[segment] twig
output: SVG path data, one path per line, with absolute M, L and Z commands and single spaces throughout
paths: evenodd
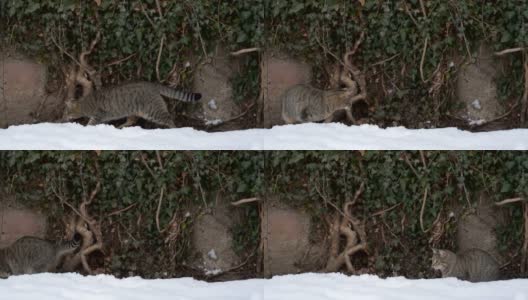
M 142 162 L 145 166 L 151 175 L 154 179 L 158 179 L 157 178 L 152 170 L 146 161 L 144 157 L 144 153 L 140 153 L 140 158 Z
M 161 189 L 159 198 L 158 203 L 156 214 L 156 226 L 159 233 L 161 233 L 162 232 L 160 228 L 159 216 L 161 208 L 165 186 L 162 186 Z
M 421 29 L 421 28 L 416 20 L 413 16 L 408 7 L 406 2 L 408 1 L 403 1 L 404 9 L 405 11 L 411 19 L 413 23 L 414 23 L 417 28 Z
M 324 201 L 330 205 L 342 216 L 346 219 L 351 222 L 353 222 L 353 220 L 342 210 L 335 204 L 326 197 L 320 190 L 317 184 L 314 184 L 316 191 Z M 357 200 L 364 189 L 364 182 L 362 182 L 357 192 L 356 190 L 355 196 L 353 201 L 348 204 L 353 205 Z
M 231 205 L 236 206 L 238 206 L 244 204 L 259 201 L 262 199 L 255 197 L 251 197 L 253 198 L 247 198 L 243 199 L 233 202 L 231 202 Z
M 253 103 L 247 107 L 245 111 L 238 115 L 227 120 L 223 121 L 222 122 L 218 124 L 210 125 L 207 127 L 210 128 L 217 127 L 240 118 L 246 115 L 251 109 L 255 104 L 256 103 Z
M 98 181 L 95 188 L 92 192 L 90 196 L 87 201 L 83 201 L 83 205 L 84 203 L 86 206 L 91 204 L 91 203 L 99 191 L 100 191 L 101 185 L 100 181 Z
M 408 154 L 404 152 L 403 154 L 405 162 L 407 163 L 415 175 L 416 177 L 420 178 L 420 177 L 417 172 L 416 170 L 410 161 L 407 155 Z
M 247 48 L 236 51 L 230 53 L 231 56 L 238 56 L 247 53 L 253 52 L 260 51 L 260 48 L 256 47 L 252 48 Z
M 329 50 L 328 49 L 326 46 L 325 47 L 316 35 L 315 38 L 316 41 L 323 50 L 324 52 L 329 54 L 337 60 L 340 64 L 344 66 L 345 65 L 344 61 L 343 61 L 337 56 Z
M 384 209 L 383 209 L 372 214 L 371 213 L 371 217 L 373 217 L 384 214 L 394 209 L 404 203 L 402 202 L 400 202 L 388 208 Z
M 496 206 L 500 206 L 512 203 L 523 201 L 525 201 L 525 198 L 521 197 L 518 197 L 514 198 L 509 198 L 495 203 Z
M 154 23 L 150 17 L 148 15 L 145 10 L 141 1 L 139 2 L 140 8 L 142 12 L 145 16 L 153 28 L 156 29 L 156 27 Z
M 323 197 L 324 202 L 330 205 L 339 212 L 339 214 L 343 216 L 344 217 L 346 217 L 346 214 L 336 205 L 327 198 L 320 190 L 317 184 L 314 184 L 314 187 L 316 191 L 320 196 L 322 199 Z
M 419 221 L 420 221 L 420 225 L 422 232 L 426 232 L 424 228 L 423 221 L 423 215 L 427 198 L 428 191 L 428 187 L 427 185 L 424 191 L 424 194 L 422 202 L 422 204 L 420 212 L 420 216 Z
M 158 82 L 160 81 L 159 64 L 160 64 L 161 56 L 164 44 L 165 36 L 165 35 L 161 38 L 159 50 L 156 63 L 156 73 Z
M 257 251 L 256 251 L 259 246 L 257 246 L 252 252 L 251 254 L 247 256 L 245 260 L 241 263 L 240 264 L 218 273 L 207 276 L 208 279 L 214 278 L 235 270 L 240 268 L 247 264 Z
M 423 150 L 419 150 L 420 155 L 424 169 L 427 170 L 427 166 L 424 153 Z
M 71 59 L 78 65 L 81 66 L 80 62 L 72 55 L 69 53 L 62 47 L 57 43 L 53 36 L 54 35 L 50 35 L 50 37 L 52 41 L 55 45 L 61 52 L 65 54 Z
M 426 37 L 425 40 L 423 49 L 420 64 L 419 69 L 422 82 L 426 83 L 425 78 L 423 72 L 423 67 L 425 59 L 426 51 L 427 51 L 428 41 L 429 37 Z
M 106 65 L 105 68 L 108 67 L 115 65 L 120 64 L 123 62 L 128 60 L 133 57 L 137 55 L 137 53 L 134 53 L 124 58 L 117 60 L 111 62 Z
M 524 231 L 524 238 L 522 250 L 521 261 L 521 272 L 524 276 L 526 273 L 526 267 L 528 252 L 528 206 L 525 202 L 523 205 Z
M 519 103 L 515 103 L 509 110 L 509 111 L 497 117 L 478 124 L 479 125 L 475 125 L 472 127 L 470 128 L 478 128 L 488 124 L 499 120 L 506 117 L 512 113 L 514 109 L 518 106 Z M 464 119 L 458 118 L 459 120 L 466 121 L 468 121 Z M 455 118 L 457 117 L 453 116 L 447 115 L 451 117 Z
M 156 155 L 159 166 L 162 171 L 164 170 L 164 168 L 163 164 L 159 150 L 154 151 L 156 152 Z
M 112 212 L 105 216 L 108 218 L 108 217 L 120 214 L 136 206 L 139 203 L 135 202 L 137 203 L 134 203 L 122 209 L 120 209 L 116 211 Z
M 157 10 L 161 20 L 163 20 L 163 16 L 160 3 L 159 0 L 154 1 L 156 2 Z
M 363 181 L 360 185 L 359 189 L 356 192 L 354 196 L 354 198 L 351 203 L 350 206 L 354 205 L 357 201 L 364 190 L 365 183 Z
M 523 51 L 527 48 L 522 47 L 518 47 L 516 48 L 511 48 L 499 51 L 494 53 L 495 56 L 501 56 L 506 54 L 518 52 Z
M 86 217 L 81 214 L 76 208 L 67 201 L 60 195 L 57 193 L 54 187 L 52 187 L 52 190 L 57 197 L 61 202 L 69 207 L 72 211 L 86 222 L 88 223 L 89 221 Z
M 468 209 L 469 208 L 471 207 L 471 203 L 469 197 L 469 193 L 466 187 L 465 183 L 463 183 L 462 186 L 464 190 L 465 197 L 468 205 Z
M 425 6 L 423 2 L 423 0 L 419 0 L 420 5 L 422 12 L 423 15 L 426 20 L 427 18 L 427 16 Z
M 525 126 L 526 117 L 528 106 L 528 57 L 524 57 L 524 90 L 521 102 L 521 126 Z
M 365 35 L 365 31 L 363 30 L 362 30 L 358 39 L 355 43 L 353 49 L 348 54 L 351 56 L 353 56 L 357 51 L 359 47 L 362 43 L 364 39 Z
M 401 55 L 401 53 L 398 53 L 390 57 L 377 62 L 370 65 L 370 67 L 372 67 L 383 64 L 394 59 L 395 58 Z

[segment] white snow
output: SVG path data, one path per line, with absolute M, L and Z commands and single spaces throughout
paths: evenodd
M 112 276 L 103 275 L 84 277 L 77 274 L 45 274 L 14 276 L 0 282 L 0 298 L 12 300 L 122 300 L 143 300 L 150 299 L 185 300 L 333 300 L 416 300 L 476 299 L 481 300 L 528 300 L 528 280 L 522 279 L 481 283 L 473 283 L 457 280 L 453 278 L 410 280 L 400 277 L 383 279 L 370 275 L 354 276 L 350 277 L 340 274 L 308 274 L 278 276 L 271 279 L 257 279 L 212 283 L 207 283 L 189 278 L 146 280 L 136 277 L 117 279 Z
M 483 124 L 487 121 L 483 119 L 473 120 L 469 119 L 468 122 L 469 120 L 469 124 L 470 126 L 481 125 Z
M 473 133 L 453 128 L 427 129 L 408 129 L 401 127 L 394 127 L 383 129 L 373 125 L 349 126 L 340 123 L 320 124 L 313 123 L 294 125 L 276 126 L 270 129 L 253 129 L 210 133 L 189 128 L 163 129 L 148 130 L 137 127 L 118 129 L 109 125 L 87 126 L 70 123 L 40 123 L 40 124 L 12 126 L 6 129 L 0 129 L 0 149 L 20 150 L 61 149 L 112 149 L 195 150 L 243 150 L 318 149 L 347 149 L 370 150 L 412 149 L 431 150 L 435 149 L 456 150 L 502 150 L 506 149 L 515 150 L 528 149 L 528 129 L 518 129 Z
M 215 126 L 220 124 L 224 121 L 220 119 L 214 119 L 212 120 L 207 120 L 205 121 L 205 125 L 210 126 Z
M 216 268 L 217 269 L 208 270 L 206 269 L 204 274 L 207 276 L 216 275 L 217 275 L 223 272 L 222 269 Z
M 211 249 L 207 254 L 209 257 L 210 258 L 213 260 L 217 260 L 218 258 L 216 254 L 215 249 Z
M 211 99 L 208 103 L 208 107 L 212 110 L 217 110 L 218 108 L 216 102 L 216 100 L 215 99 Z
M 481 103 L 479 99 L 475 99 L 471 104 L 473 107 L 474 108 L 477 110 L 481 110 L 482 106 L 481 108 Z

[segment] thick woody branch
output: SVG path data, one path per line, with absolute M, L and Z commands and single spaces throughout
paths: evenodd
M 346 265 L 348 272 L 355 272 L 351 259 L 352 255 L 360 251 L 367 251 L 366 234 L 364 224 L 358 219 L 352 215 L 351 210 L 352 207 L 357 201 L 364 189 L 364 184 L 362 184 L 356 193 L 353 200 L 344 202 L 342 211 L 335 214 L 334 220 L 330 222 L 330 239 L 329 258 L 323 272 L 336 272 L 344 265 Z M 346 243 L 340 252 L 340 236 L 345 236 Z

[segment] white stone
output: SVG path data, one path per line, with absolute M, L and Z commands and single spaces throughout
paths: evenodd
M 218 109 L 215 99 L 211 99 L 208 103 L 209 108 L 212 110 L 216 110 Z
M 473 108 L 478 109 L 476 110 L 480 110 L 482 109 L 480 100 L 479 99 L 475 99 L 471 104 Z
M 208 253 L 209 258 L 211 258 L 213 260 L 217 260 L 218 258 L 214 249 L 211 249 Z

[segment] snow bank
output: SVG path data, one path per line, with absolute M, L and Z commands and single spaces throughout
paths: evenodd
M 451 279 L 410 280 L 400 277 L 384 279 L 368 275 L 350 277 L 339 274 L 308 274 L 279 276 L 268 280 L 260 279 L 214 283 L 208 283 L 187 278 L 158 280 L 146 280 L 136 277 L 124 279 L 119 279 L 106 275 L 84 277 L 77 274 L 38 274 L 11 277 L 5 280 L 0 280 L 0 298 L 12 300 L 60 300 L 64 299 L 83 300 L 145 300 L 149 299 L 192 300 L 316 300 L 368 300 L 372 299 L 395 300 L 439 300 L 454 299 L 497 300 L 501 299 L 522 300 L 528 299 L 528 280 L 514 280 L 483 283 L 472 283 Z
M 419 149 L 424 150 L 444 149 L 449 150 L 515 150 L 528 149 L 528 129 L 517 129 L 500 131 L 473 133 L 452 128 L 411 130 L 401 127 L 382 129 L 374 125 L 348 126 L 339 123 L 325 124 L 308 124 L 277 126 L 270 129 L 255 129 L 210 133 L 189 128 L 145 130 L 138 127 L 119 129 L 109 125 L 85 126 L 68 123 L 64 124 L 40 123 L 41 124 L 13 126 L 6 129 L 0 129 L 0 149 L 22 150 L 63 149 L 124 149 L 189 150 L 277 150 L 281 149 L 298 150 L 318 150 L 331 149 L 350 150 L 354 149 L 363 150 Z

